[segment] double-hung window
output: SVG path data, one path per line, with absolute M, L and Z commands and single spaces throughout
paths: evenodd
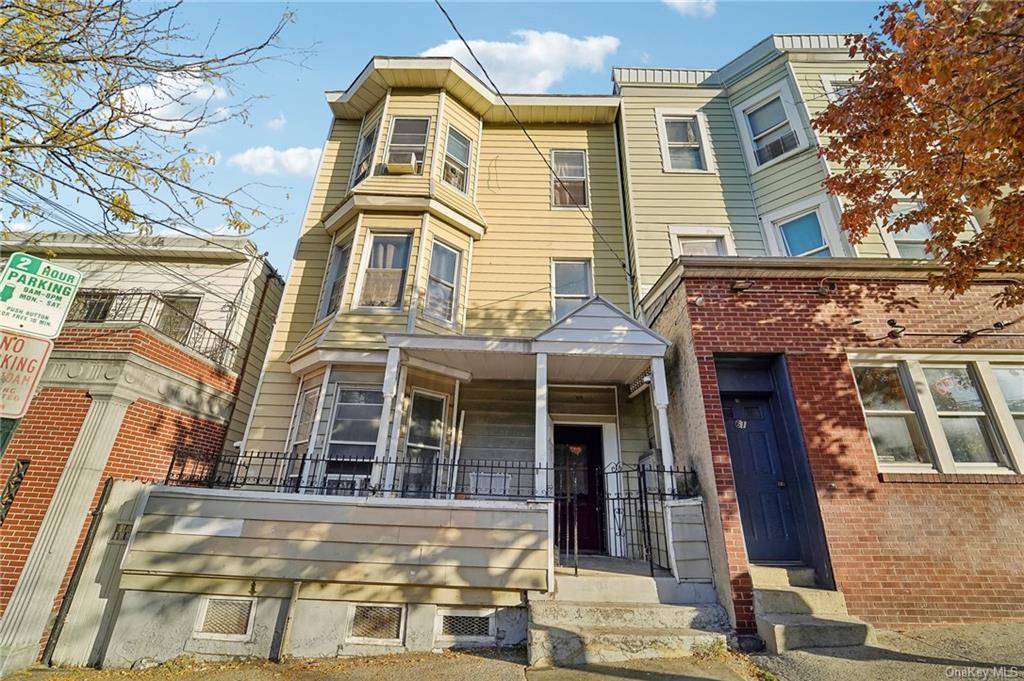
M 746 119 L 750 130 L 754 151 L 754 156 L 758 166 L 762 165 L 797 148 L 799 144 L 798 138 L 787 117 L 781 96 L 776 96 L 771 99 L 745 112 Z
M 391 134 L 387 157 L 387 164 L 412 164 L 415 168 L 415 173 L 422 173 L 430 123 L 430 118 L 395 118 L 392 122 Z
M 998 439 L 993 426 L 990 409 L 979 390 L 975 375 L 969 366 L 924 366 L 923 370 L 947 444 L 954 461 L 959 464 L 1002 464 Z
M 324 289 L 320 320 L 333 314 L 339 309 L 340 301 L 344 288 L 346 274 L 351 252 L 351 242 L 340 245 L 335 245 L 333 248 Z
M 297 491 L 300 481 L 299 477 L 305 465 L 305 458 L 309 449 L 313 423 L 315 419 L 319 393 L 319 387 L 304 390 L 299 396 L 295 412 L 291 441 L 290 452 L 286 475 L 288 491 Z
M 879 366 L 869 365 L 853 367 L 860 398 L 865 414 L 869 431 L 879 463 L 890 464 L 932 464 L 931 455 L 921 428 L 919 410 L 908 395 L 915 395 L 913 389 L 907 390 L 908 382 L 898 364 Z
M 1024 472 L 1024 366 L 996 363 L 987 358 L 951 354 L 948 362 L 940 356 L 918 357 L 909 354 L 871 352 L 866 355 L 851 352 L 851 362 L 868 429 L 880 468 L 892 472 L 936 471 L 943 473 L 989 473 Z
M 370 175 L 373 169 L 373 158 L 376 145 L 380 122 L 379 120 L 372 124 L 363 134 L 360 139 L 355 159 L 355 163 L 353 169 L 353 175 L 349 186 L 354 186 Z
M 861 83 L 861 79 L 857 76 L 829 75 L 822 75 L 821 79 L 827 95 L 828 99 L 833 102 L 837 102 L 841 101 L 858 87 Z
M 735 255 L 735 245 L 729 227 L 706 226 L 669 225 L 669 232 L 673 257 L 686 256 L 718 256 Z
M 441 461 L 444 438 L 446 397 L 416 390 L 413 393 L 406 447 L 406 460 L 402 468 L 402 496 L 431 497 L 435 491 L 435 483 L 439 482 L 437 468 Z
M 425 315 L 447 323 L 453 322 L 454 318 L 460 253 L 440 242 L 435 240 L 432 248 L 425 303 Z
M 912 224 L 909 229 L 900 231 L 893 231 L 887 227 L 887 231 L 892 241 L 892 247 L 895 251 L 894 256 L 902 258 L 915 259 L 931 259 L 935 257 L 925 249 L 927 239 L 931 238 L 932 233 L 931 224 L 925 220 Z M 908 203 L 901 203 L 896 206 L 893 211 L 892 219 L 918 209 L 920 204 Z
M 749 167 L 754 171 L 790 154 L 808 144 L 793 97 L 793 91 L 788 81 L 782 81 L 733 107 Z
M 706 118 L 696 111 L 666 110 L 658 110 L 656 113 L 664 172 L 706 171 L 712 170 L 708 140 Z
M 471 143 L 468 137 L 464 135 L 454 128 L 449 126 L 448 131 L 442 177 L 444 181 L 462 192 L 467 192 L 469 174 Z
M 593 288 L 591 272 L 591 265 L 589 260 L 565 260 L 553 262 L 553 311 L 555 320 L 561 319 L 580 307 L 593 296 Z
M 553 206 L 558 207 L 587 207 L 589 203 L 589 195 L 587 183 L 587 163 L 586 152 L 582 150 L 556 150 L 551 152 L 551 157 L 553 172 L 552 178 Z
M 360 307 L 400 309 L 402 305 L 408 265 L 411 240 L 410 235 L 373 234 L 370 239 L 359 299 Z
M 1024 365 L 1018 366 L 997 366 L 991 367 L 995 376 L 1011 417 L 1022 439 L 1024 439 Z
M 382 388 L 375 385 L 341 384 L 337 386 L 327 445 L 327 455 L 320 487 L 327 493 L 358 494 L 366 490 L 371 471 L 384 403 Z
M 775 255 L 813 257 L 826 257 L 842 255 L 844 250 L 837 222 L 826 195 L 819 195 L 765 215 L 761 218 L 767 234 L 771 252 Z

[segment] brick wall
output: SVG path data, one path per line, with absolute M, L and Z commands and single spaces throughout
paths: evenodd
M 213 366 L 209 361 L 201 359 L 169 342 L 161 340 L 156 336 L 156 332 L 137 327 L 112 327 L 105 325 L 68 326 L 55 341 L 55 349 L 126 351 L 134 352 L 157 363 L 205 383 L 211 387 L 234 394 L 238 388 L 238 379 L 235 374 Z
M 844 354 L 850 349 L 1020 349 L 1024 355 L 1024 339 L 1017 337 L 980 337 L 963 346 L 954 345 L 949 336 L 909 336 L 888 340 L 886 320 L 895 319 L 913 333 L 948 333 L 981 327 L 1014 316 L 994 309 L 991 300 L 997 286 L 980 284 L 954 302 L 920 282 L 832 280 L 820 294 L 817 279 L 756 279 L 754 289 L 739 294 L 728 290 L 735 279 L 698 278 L 690 274 L 653 327 L 675 343 L 692 338 L 696 367 L 688 367 L 677 349 L 669 359 L 670 381 L 679 386 L 681 374 L 699 375 L 714 482 L 706 480 L 716 491 L 737 628 L 745 633 L 754 631 L 751 589 L 714 364 L 714 353 L 785 353 L 838 589 L 845 592 L 850 612 L 879 626 L 892 627 L 1024 618 L 1024 476 L 879 476 L 851 370 Z M 673 422 L 681 419 L 675 400 Z

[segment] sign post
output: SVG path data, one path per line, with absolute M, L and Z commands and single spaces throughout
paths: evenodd
M 76 270 L 55 264 L 29 254 L 18 252 L 11 255 L 0 277 L 0 328 L 20 333 L 50 339 L 58 336 L 81 281 L 81 274 Z
M 0 330 L 0 418 L 20 419 L 24 416 L 41 377 L 44 368 L 53 346 L 53 341 L 46 339 L 40 339 Z

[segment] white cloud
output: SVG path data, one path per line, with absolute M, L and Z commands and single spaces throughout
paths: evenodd
M 226 119 L 230 113 L 229 107 L 215 104 L 228 98 L 227 90 L 203 79 L 187 74 L 159 75 L 153 83 L 130 88 L 122 93 L 124 100 L 123 107 L 137 123 L 167 132 L 176 132 L 197 130 L 207 125 Z
M 605 59 L 618 49 L 620 42 L 615 36 L 591 36 L 578 39 L 559 32 L 540 32 L 532 30 L 513 31 L 519 42 L 472 40 L 468 42 L 501 90 L 513 93 L 545 93 L 554 84 L 564 79 L 569 72 L 574 70 L 603 71 Z M 470 69 L 478 72 L 477 66 L 461 41 L 451 40 L 422 52 L 421 56 L 453 56 Z
M 672 8 L 682 15 L 687 16 L 703 17 L 705 18 L 713 16 L 716 11 L 716 6 L 717 0 L 662 0 L 664 4 Z
M 31 231 L 35 229 L 35 226 L 27 222 L 21 221 L 12 221 L 4 224 L 3 227 L 7 232 L 18 233 Z
M 267 122 L 267 127 L 272 130 L 279 130 L 283 128 L 286 124 L 287 120 L 283 113 L 279 113 L 278 115 Z
M 240 168 L 244 172 L 256 175 L 282 175 L 311 176 L 315 173 L 321 149 L 317 148 L 297 147 L 279 150 L 269 146 L 251 148 L 229 157 L 226 164 Z

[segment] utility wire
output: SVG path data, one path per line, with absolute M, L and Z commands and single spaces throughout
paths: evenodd
M 46 218 L 58 226 L 85 237 L 97 237 L 116 252 L 138 261 L 148 263 L 173 278 L 232 306 L 238 306 L 238 299 L 229 299 L 219 292 L 202 283 L 201 280 L 190 277 L 186 274 L 168 266 L 154 256 L 135 246 L 119 233 L 110 231 L 98 224 L 46 197 L 39 197 L 50 207 L 50 211 L 42 211 Z M 19 197 L 7 189 L 3 193 L 17 201 L 24 201 L 23 197 Z M 248 259 L 252 254 L 244 254 Z
M 514 121 L 521 130 L 551 173 L 554 179 L 567 194 L 572 195 L 544 153 L 527 130 L 472 48 L 459 29 L 451 16 L 439 0 L 434 0 L 434 2 L 479 68 L 491 87 L 501 100 Z M 626 262 L 603 236 L 582 206 L 575 204 L 577 209 L 591 227 L 593 232 L 618 262 L 626 274 L 632 289 L 634 276 Z

